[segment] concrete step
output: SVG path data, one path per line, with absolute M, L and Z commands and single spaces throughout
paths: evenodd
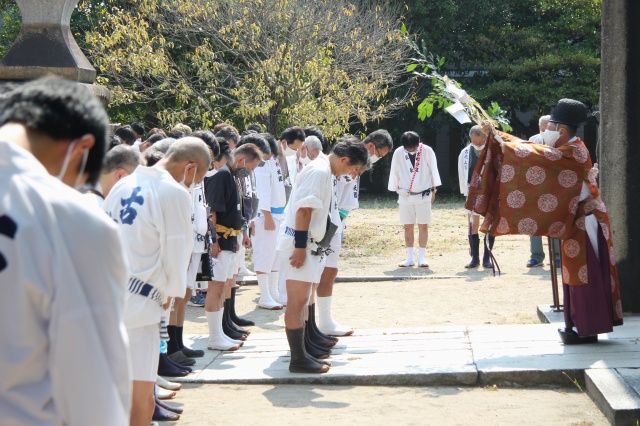
M 640 368 L 620 368 L 618 369 L 586 369 L 585 374 L 586 388 L 589 395 L 613 426 L 637 426 L 640 421 Z

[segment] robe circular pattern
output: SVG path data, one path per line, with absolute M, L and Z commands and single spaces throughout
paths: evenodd
M 520 208 L 525 204 L 526 200 L 524 193 L 518 190 L 515 190 L 510 193 L 507 197 L 507 205 L 512 208 L 516 209 Z
M 573 186 L 577 183 L 578 179 L 577 173 L 571 170 L 564 170 L 560 172 L 558 176 L 558 180 L 561 186 L 565 188 L 569 188 Z
M 539 185 L 543 183 L 546 178 L 546 173 L 541 167 L 537 166 L 532 166 L 534 167 L 529 168 L 526 174 L 526 178 L 527 182 L 533 185 Z
M 565 233 L 566 229 L 566 227 L 564 223 L 560 222 L 554 222 L 549 228 L 549 236 L 553 238 L 559 238 Z
M 518 224 L 518 230 L 520 234 L 530 235 L 534 235 L 536 232 L 538 228 L 537 224 L 535 220 L 531 218 L 525 218 L 521 220 L 520 220 Z
M 557 197 L 551 194 L 544 194 L 539 197 L 538 202 L 538 207 L 542 212 L 548 213 L 553 211 L 558 207 L 558 202 Z

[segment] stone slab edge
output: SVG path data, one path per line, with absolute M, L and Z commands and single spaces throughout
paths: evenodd
M 637 426 L 640 416 L 640 396 L 625 381 L 618 373 L 615 369 L 587 369 L 585 372 L 585 379 L 587 392 L 596 405 L 602 412 L 612 425 L 617 426 Z
M 358 376 L 348 375 L 328 375 L 298 374 L 292 373 L 284 377 L 270 377 L 243 379 L 204 379 L 183 377 L 179 378 L 172 378 L 171 381 L 183 383 L 208 384 L 265 384 L 269 385 L 282 384 L 309 385 L 333 385 L 356 386 L 477 386 L 478 376 L 477 372 L 470 371 L 468 372 L 409 374 L 391 374 Z
M 463 276 L 454 276 L 416 275 L 414 276 L 340 276 L 336 278 L 335 282 L 338 283 L 344 282 L 348 283 L 359 282 L 380 282 L 393 281 L 416 280 L 457 279 L 466 278 Z M 253 276 L 244 276 L 236 278 L 236 281 L 245 285 L 257 285 L 257 279 Z
M 522 370 L 500 371 L 486 371 L 480 370 L 478 376 L 478 384 L 484 386 L 491 386 L 495 385 L 503 387 L 537 387 L 552 386 L 569 387 L 576 386 L 576 382 L 580 387 L 584 387 L 584 370 L 580 369 L 561 369 L 557 370 Z

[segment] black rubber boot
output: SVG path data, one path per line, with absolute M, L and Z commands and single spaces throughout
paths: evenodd
M 309 306 L 309 313 L 308 326 L 305 331 L 309 336 L 312 342 L 321 347 L 326 348 L 330 348 L 334 346 L 338 342 L 338 338 L 329 337 L 320 332 L 317 326 L 315 319 L 315 303 Z
M 300 373 L 324 373 L 329 370 L 329 366 L 307 357 L 304 346 L 304 328 L 292 329 L 286 328 L 285 330 L 291 353 L 291 359 L 289 367 L 289 372 Z
M 304 326 L 305 336 L 304 340 L 305 342 L 305 349 L 308 354 L 315 358 L 319 359 L 323 359 L 328 358 L 331 353 L 331 350 L 327 349 L 315 344 L 310 338 L 308 332 L 309 328 L 308 321 L 305 321 L 305 328 Z
M 241 327 L 248 326 L 254 326 L 255 324 L 253 321 L 238 317 L 236 313 L 235 308 L 236 289 L 234 286 L 231 290 L 230 307 L 230 312 L 229 312 L 232 322 Z
M 470 234 L 469 237 L 470 249 L 470 253 L 472 257 L 470 262 L 464 268 L 474 268 L 478 267 L 480 263 L 479 258 L 479 234 Z
M 247 336 L 237 331 L 228 324 L 230 324 L 229 317 L 227 313 L 225 307 L 223 314 L 222 323 L 222 327 L 224 334 L 232 339 L 237 340 L 242 340 L 242 341 L 246 340 Z
M 486 235 L 484 241 L 484 248 L 483 259 L 482 263 L 484 268 L 493 268 L 493 264 L 491 260 L 491 251 L 493 247 L 495 240 L 495 236 Z M 486 243 L 488 239 L 488 244 Z
M 225 299 L 224 305 L 223 320 L 227 325 L 231 329 L 246 336 L 247 336 L 251 333 L 246 330 L 240 328 L 232 321 L 231 316 L 231 299 Z

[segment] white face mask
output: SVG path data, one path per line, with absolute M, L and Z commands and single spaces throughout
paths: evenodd
M 555 130 L 545 130 L 542 134 L 542 138 L 546 146 L 554 147 L 556 143 L 560 136 L 560 135 L 559 131 Z
M 484 144 L 480 146 L 479 146 L 472 144 L 473 148 L 477 151 L 479 152 L 483 150 L 486 145 L 486 143 Z
M 61 169 L 59 173 L 56 177 L 58 180 L 62 181 L 68 167 L 72 150 L 79 140 L 75 140 L 69 144 Z M 86 164 L 88 158 L 89 150 L 85 150 L 82 160 L 74 186 L 75 189 L 79 189 L 81 185 L 81 180 L 85 170 Z
M 183 179 L 180 183 L 180 185 L 184 187 L 188 192 L 191 192 L 195 187 L 196 186 L 195 177 L 197 173 L 197 165 L 194 171 L 194 176 L 191 184 L 188 187 L 185 182 L 187 174 L 187 170 L 188 164 L 185 168 Z
M 380 156 L 379 158 L 376 154 L 374 154 L 369 156 L 371 164 L 375 164 L 376 162 L 380 160 Z
M 285 141 L 283 152 L 284 157 L 288 157 L 296 155 L 297 151 L 292 149 Z
M 216 174 L 217 172 L 217 170 L 215 169 L 213 169 L 206 172 L 205 177 L 210 177 Z
M 312 161 L 308 156 L 302 157 L 299 160 L 299 161 L 302 165 L 306 165 L 310 163 Z

